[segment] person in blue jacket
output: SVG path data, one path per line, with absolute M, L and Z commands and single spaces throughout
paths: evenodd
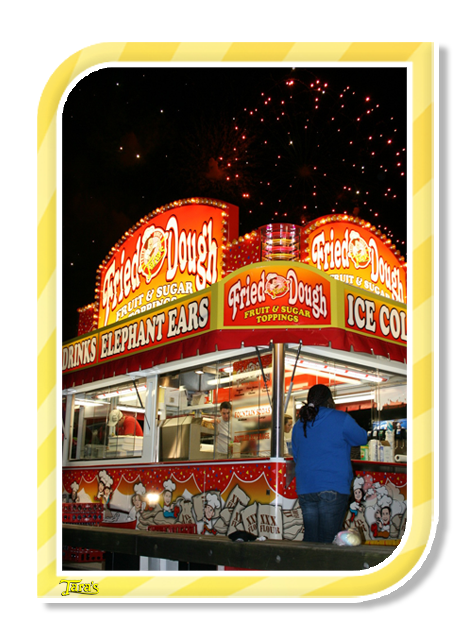
M 365 445 L 367 441 L 367 433 L 349 414 L 335 409 L 335 404 L 330 390 L 326 385 L 318 384 L 309 389 L 307 404 L 299 410 L 299 418 L 293 428 L 292 437 L 292 448 L 295 464 L 296 488 L 304 522 L 304 541 L 312 542 L 331 543 L 341 528 L 348 505 L 353 475 L 350 456 L 351 447 Z

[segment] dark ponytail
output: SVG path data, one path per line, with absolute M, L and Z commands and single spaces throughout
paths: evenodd
M 303 424 L 304 435 L 307 439 L 306 429 L 309 422 L 312 426 L 314 425 L 315 419 L 321 406 L 328 407 L 330 400 L 332 403 L 333 408 L 334 406 L 331 391 L 327 386 L 318 383 L 309 390 L 308 395 L 307 404 L 301 407 L 299 414 L 299 419 Z

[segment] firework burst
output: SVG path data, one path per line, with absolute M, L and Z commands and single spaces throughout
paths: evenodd
M 312 219 L 332 212 L 358 215 L 380 226 L 400 246 L 404 246 L 406 206 L 406 120 L 403 109 L 404 75 L 390 72 L 384 85 L 384 74 L 366 76 L 363 69 L 359 77 L 352 72 L 351 82 L 341 70 L 324 69 L 320 72 L 325 78 L 319 78 L 316 71 L 296 69 L 282 74 L 268 90 L 258 95 L 255 107 L 245 108 L 233 124 L 241 126 L 245 135 L 252 127 L 255 132 L 249 148 L 250 153 L 260 158 L 260 171 L 246 180 L 250 181 L 248 213 L 258 216 L 256 210 L 273 221 L 305 223 Z M 395 90 L 399 97 L 395 116 L 386 95 L 388 88 Z
M 177 155 L 176 166 L 184 188 L 186 192 L 196 190 L 201 194 L 222 198 L 226 196 L 238 203 L 248 195 L 248 191 L 254 184 L 258 168 L 257 156 L 253 152 L 257 139 L 252 129 L 241 129 L 236 125 L 231 125 L 225 115 L 221 114 L 214 121 L 200 117 L 185 133 Z

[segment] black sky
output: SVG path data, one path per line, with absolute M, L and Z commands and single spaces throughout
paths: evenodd
M 240 206 L 240 235 L 273 221 L 301 224 L 331 212 L 355 214 L 380 227 L 405 255 L 406 225 L 406 170 L 410 157 L 406 151 L 406 70 L 402 68 L 339 68 L 105 68 L 92 73 L 81 80 L 70 93 L 63 111 L 63 339 L 77 336 L 77 308 L 93 302 L 97 267 L 124 232 L 152 210 L 175 200 L 195 196 L 214 197 Z

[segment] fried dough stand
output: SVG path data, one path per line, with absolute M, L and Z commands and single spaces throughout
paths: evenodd
M 81 309 L 78 337 L 63 344 L 63 475 L 64 547 L 80 545 L 137 559 L 124 569 L 181 569 L 200 564 L 220 569 L 362 569 L 383 561 L 399 543 L 406 524 L 406 439 L 407 417 L 406 378 L 406 265 L 395 247 L 370 223 L 345 215 L 330 215 L 304 226 L 274 223 L 238 238 L 238 208 L 218 200 L 195 198 L 173 202 L 144 217 L 115 244 L 97 271 L 94 303 Z M 344 526 L 358 529 L 364 544 L 350 548 L 303 543 L 302 515 L 290 471 L 291 456 L 285 441 L 284 414 L 295 416 L 315 382 L 330 385 L 338 408 L 348 411 L 371 435 L 368 446 L 354 451 L 355 482 Z M 246 544 L 248 552 L 229 539 L 233 536 L 264 540 Z M 115 424 L 115 410 L 125 419 Z M 226 401 L 229 418 L 221 414 Z

